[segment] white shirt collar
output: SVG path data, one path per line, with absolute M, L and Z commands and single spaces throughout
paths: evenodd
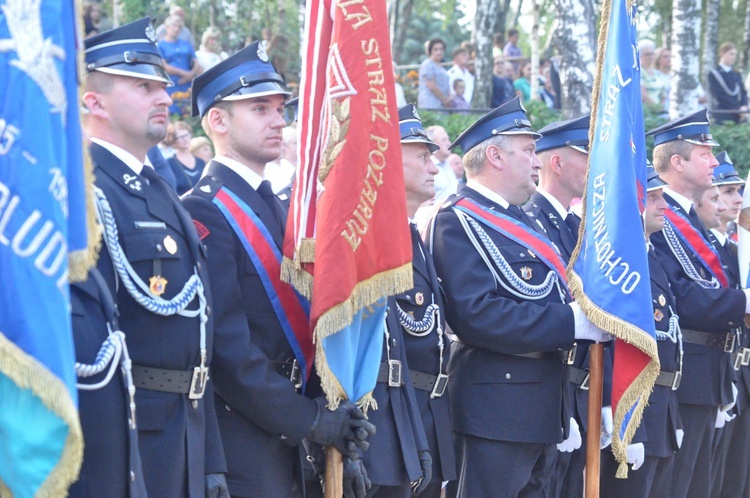
M 664 187 L 664 192 L 668 194 L 671 197 L 684 209 L 686 213 L 689 213 L 693 205 L 692 200 L 672 190 L 667 187 Z
M 143 162 L 138 159 L 131 153 L 120 147 L 100 139 L 92 137 L 90 138 L 91 142 L 96 143 L 107 150 L 124 163 L 133 171 L 137 174 L 141 173 L 143 166 Z
M 726 242 L 727 236 L 723 233 L 716 229 L 712 228 L 710 230 L 722 246 L 724 246 Z
M 263 180 L 259 175 L 250 168 L 233 159 L 231 159 L 225 156 L 217 155 L 214 159 L 229 168 L 237 174 L 256 191 Z
M 568 212 L 560 202 L 553 196 L 547 192 L 537 187 L 536 191 L 545 197 L 552 205 L 558 213 L 560 217 L 564 220 L 568 216 Z
M 728 72 L 732 71 L 732 66 L 727 66 L 720 63 L 718 64 L 721 69 L 722 69 L 726 72 Z
M 506 209 L 509 207 L 509 203 L 503 197 L 484 186 L 472 179 L 468 179 L 466 185 L 473 189 L 490 200 L 498 204 Z

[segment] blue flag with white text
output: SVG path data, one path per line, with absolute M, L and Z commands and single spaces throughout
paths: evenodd
M 69 485 L 77 478 L 82 458 L 83 444 L 77 412 L 77 396 L 68 284 L 70 251 L 85 252 L 87 245 L 85 188 L 79 115 L 75 4 L 69 0 L 0 0 L 0 282 L 0 458 L 0 495 L 21 498 L 36 496 L 65 496 Z
M 647 250 L 641 214 L 644 208 L 646 192 L 646 154 L 635 22 L 635 5 L 625 0 L 613 0 L 603 8 L 600 38 L 606 38 L 606 50 L 597 57 L 604 57 L 602 73 L 596 74 L 588 175 L 585 196 L 583 224 L 584 231 L 569 268 L 569 278 L 574 296 L 590 320 L 616 338 L 613 372 L 612 402 L 614 426 L 612 450 L 620 466 L 617 477 L 627 476 L 627 448 L 639 424 L 659 369 L 659 364 L 652 310 Z

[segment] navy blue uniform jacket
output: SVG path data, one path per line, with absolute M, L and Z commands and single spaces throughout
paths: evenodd
M 105 194 L 115 217 L 121 246 L 136 273 L 147 283 L 157 270 L 167 281 L 165 292 L 161 297 L 168 300 L 176 295 L 198 267 L 210 307 L 211 298 L 206 271 L 204 252 L 191 221 L 171 187 L 161 180 L 159 185 L 149 184 L 102 146 L 91 144 L 91 156 L 95 166 L 96 184 Z M 187 395 L 138 389 L 136 397 L 140 452 L 148 495 L 162 497 L 204 497 L 205 473 L 225 472 L 225 464 L 213 405 L 210 381 L 204 397 L 193 406 Z M 133 364 L 164 369 L 188 371 L 200 364 L 200 319 L 176 315 L 165 317 L 149 312 L 134 300 L 115 275 L 109 252 L 102 251 L 97 266 L 116 299 L 120 318 L 120 326 L 126 337 Z M 206 324 L 208 360 L 210 365 L 213 339 L 213 318 L 210 313 Z M 164 240 L 168 236 L 175 240 L 177 251 L 173 254 L 166 250 Z M 188 309 L 198 309 L 197 297 Z
M 248 497 L 287 496 L 295 480 L 302 486 L 298 446 L 313 424 L 317 411 L 314 401 L 298 393 L 290 380 L 278 371 L 277 363 L 294 360 L 294 355 L 263 286 L 257 270 L 229 223 L 212 200 L 223 185 L 241 199 L 253 210 L 267 227 L 278 247 L 282 247 L 284 227 L 279 224 L 263 198 L 242 178 L 226 166 L 214 160 L 209 163 L 203 177 L 183 201 L 197 226 L 208 251 L 209 275 L 215 298 L 215 361 L 213 367 L 217 412 L 229 469 L 227 477 L 230 494 Z M 278 200 L 278 207 L 286 212 L 282 202 Z
M 465 196 L 492 210 L 512 216 L 508 211 L 465 185 L 439 212 L 434 223 L 433 252 L 435 263 L 446 297 L 446 317 L 451 328 L 460 341 L 453 343 L 449 367 L 451 411 L 454 431 L 483 438 L 506 441 L 550 444 L 561 442 L 568 423 L 563 414 L 563 400 L 567 379 L 562 361 L 559 357 L 535 359 L 512 355 L 517 353 L 553 352 L 570 348 L 574 341 L 574 317 L 570 306 L 562 302 L 556 287 L 544 297 L 532 301 L 513 295 L 497 282 L 488 265 L 468 237 L 452 207 L 460 196 Z M 484 226 L 487 235 L 520 279 L 531 274 L 528 283 L 537 285 L 543 282 L 550 269 L 526 248 Z

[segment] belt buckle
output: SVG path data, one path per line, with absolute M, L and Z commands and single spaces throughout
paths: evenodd
M 734 358 L 733 365 L 734 370 L 736 371 L 740 370 L 744 356 L 743 352 L 739 352 L 737 353 L 733 353 Z
M 388 362 L 389 367 L 388 372 L 388 385 L 391 387 L 400 387 L 402 384 L 401 380 L 402 366 L 400 361 L 391 359 Z
M 432 390 L 430 394 L 430 398 L 437 398 L 441 397 L 444 393 L 448 383 L 449 375 L 440 373 L 438 375 Z
M 677 370 L 674 374 L 673 381 L 672 380 L 671 390 L 676 390 L 679 388 L 681 381 L 682 376 L 682 372 Z
M 730 353 L 733 352 L 735 344 L 736 336 L 735 332 L 730 332 L 726 334 L 726 336 L 724 344 L 724 352 Z
M 587 391 L 589 390 L 589 382 L 590 376 L 589 372 L 587 372 L 585 377 L 581 383 L 580 385 L 580 389 Z
M 567 351 L 567 354 L 568 355 L 564 356 L 564 364 L 567 365 L 573 365 L 574 363 L 577 352 L 578 344 L 574 343 L 572 348 L 571 349 Z
M 302 385 L 301 373 L 301 369 L 298 361 L 294 358 L 292 365 L 290 374 L 289 379 L 293 384 L 296 389 L 301 389 Z
M 204 366 L 194 367 L 190 386 L 189 399 L 201 399 L 204 395 L 208 378 L 209 368 Z
M 742 351 L 742 357 L 741 364 L 742 366 L 746 366 L 750 365 L 750 348 L 743 348 Z

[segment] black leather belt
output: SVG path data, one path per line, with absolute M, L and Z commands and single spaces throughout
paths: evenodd
M 447 374 L 433 375 L 413 370 L 410 370 L 414 388 L 425 391 L 430 392 L 430 398 L 436 398 L 441 397 L 444 393 L 446 389 L 449 377 Z
M 547 352 L 541 352 L 519 353 L 505 353 L 514 356 L 527 358 L 536 359 L 560 359 L 565 358 L 567 361 L 568 355 L 568 351 L 549 351 Z
M 589 390 L 589 372 L 585 370 L 569 365 L 568 367 L 569 377 L 569 381 L 577 386 L 583 390 Z
M 656 379 L 655 384 L 660 386 L 669 387 L 673 390 L 675 390 L 679 388 L 681 382 L 682 372 L 679 371 L 675 372 L 670 372 L 660 371 L 660 372 Z
M 291 381 L 294 385 L 296 389 L 300 389 L 302 387 L 301 370 L 296 359 L 292 361 L 282 362 L 272 361 L 271 363 L 277 372 Z
M 200 366 L 188 371 L 161 369 L 137 365 L 132 365 L 132 371 L 133 381 L 136 388 L 178 394 L 188 394 L 191 399 L 201 399 L 205 391 L 205 386 L 208 379 L 208 368 L 202 369 Z
M 733 332 L 717 334 L 719 333 L 709 333 L 687 329 L 682 329 L 683 342 L 711 347 L 726 352 L 733 352 L 736 338 L 736 334 Z

